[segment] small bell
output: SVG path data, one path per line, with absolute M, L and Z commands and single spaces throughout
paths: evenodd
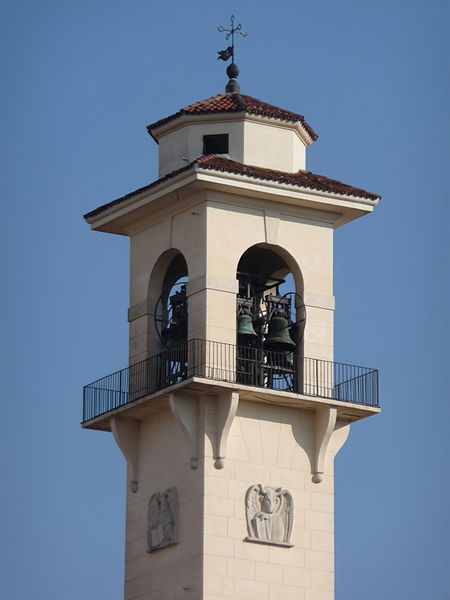
M 252 317 L 249 310 L 244 308 L 239 311 L 238 316 L 238 325 L 237 329 L 238 339 L 239 343 L 243 345 L 249 345 L 258 338 L 258 336 L 253 326 L 253 322 Z

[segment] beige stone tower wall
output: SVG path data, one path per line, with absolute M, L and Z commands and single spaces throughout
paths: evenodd
M 296 280 L 296 286 L 303 295 L 307 309 L 307 325 L 304 337 L 304 356 L 333 361 L 333 321 L 334 299 L 332 294 L 333 276 L 333 226 L 326 213 L 298 207 L 261 201 L 243 196 L 206 191 L 188 196 L 169 208 L 180 210 L 174 214 L 162 212 L 154 218 L 156 224 L 135 234 L 131 239 L 130 363 L 136 362 L 158 352 L 148 341 L 152 338 L 154 304 L 159 291 L 149 290 L 155 265 L 162 254 L 172 248 L 184 254 L 188 267 L 189 337 L 236 344 L 236 299 L 237 287 L 236 272 L 239 259 L 249 247 L 259 244 L 267 245 L 277 252 L 286 254 Z
M 332 600 L 334 587 L 334 512 L 333 463 L 335 455 L 347 438 L 349 427 L 339 424 L 329 447 L 326 462 L 326 475 L 319 486 L 311 482 L 311 459 L 314 449 L 314 412 L 243 401 L 240 404 L 230 432 L 226 464 L 223 470 L 214 469 L 209 435 L 205 436 L 205 534 L 204 539 L 205 561 L 205 598 L 209 600 L 261 600 Z M 294 499 L 294 523 L 291 541 L 295 547 L 287 548 L 242 541 L 247 535 L 244 498 L 248 488 L 257 483 L 289 489 Z M 207 427 L 212 438 L 214 430 L 216 402 L 208 399 L 206 411 Z
M 206 205 L 202 198 L 202 194 L 186 194 L 186 197 L 181 198 L 167 209 L 159 211 L 152 220 L 151 226 L 146 226 L 145 220 L 141 225 L 141 229 L 131 237 L 131 250 L 130 307 L 129 311 L 130 331 L 130 365 L 143 360 L 161 351 L 154 328 L 154 312 L 156 301 L 162 290 L 155 282 L 161 282 L 170 259 L 178 252 L 186 258 L 189 281 L 204 280 L 206 269 L 206 256 L 204 251 L 206 244 Z M 190 338 L 200 336 L 205 330 L 191 331 L 197 317 L 195 313 L 203 308 L 192 298 L 189 310 Z M 159 262 L 163 254 L 168 257 L 166 261 Z
M 167 406 L 162 406 L 155 414 L 140 421 L 138 450 L 139 454 L 139 484 L 136 493 L 128 489 L 126 516 L 125 600 L 175 600 L 189 598 L 201 598 L 203 571 L 203 473 L 202 463 L 196 471 L 189 467 L 189 450 L 187 441 L 180 431 L 178 425 Z M 161 491 L 173 486 L 177 488 L 179 500 L 179 543 L 151 553 L 147 552 L 148 510 L 150 497 L 156 492 Z
M 319 486 L 311 482 L 311 464 L 314 454 L 314 415 L 312 411 L 263 404 L 241 400 L 231 428 L 225 467 L 219 470 L 214 467 L 214 445 L 219 397 L 205 394 L 198 398 L 198 438 L 200 454 L 198 468 L 194 470 L 189 465 L 190 447 L 186 436 L 164 402 L 150 415 L 139 422 L 139 486 L 137 492 L 128 492 L 127 503 L 125 600 L 261 600 L 332 600 L 334 583 L 333 474 L 334 456 L 346 440 L 349 426 L 339 422 L 328 449 L 324 480 Z M 245 495 L 248 488 L 258 483 L 288 489 L 294 498 L 294 516 L 291 548 L 247 542 Z M 173 486 L 177 488 L 179 496 L 179 543 L 152 553 L 147 553 L 148 502 L 153 493 Z
M 224 469 L 214 468 L 219 394 L 200 392 L 191 396 L 197 404 L 199 464 L 195 471 L 189 465 L 192 448 L 188 438 L 172 414 L 165 400 L 139 423 L 139 487 L 136 493 L 128 492 L 127 513 L 126 600 L 174 600 L 184 598 L 199 600 L 284 600 L 330 600 L 333 596 L 333 458 L 348 434 L 348 427 L 338 428 L 328 448 L 325 480 L 318 485 L 311 482 L 315 447 L 315 419 L 313 411 L 248 401 L 241 395 L 236 416 L 232 423 Z M 297 288 L 305 296 L 308 322 L 305 337 L 305 354 L 328 360 L 333 359 L 332 223 L 323 212 L 211 190 L 198 190 L 194 193 L 177 196 L 177 202 L 153 217 L 151 227 L 142 226 L 131 238 L 130 364 L 159 352 L 153 326 L 153 308 L 165 269 L 176 252 L 183 253 L 188 267 L 189 337 L 236 344 L 236 271 L 239 260 L 248 248 L 261 244 L 281 254 L 293 272 Z M 245 494 L 248 487 L 258 484 L 289 489 L 294 499 L 294 523 L 291 548 L 246 542 Z M 149 554 L 146 550 L 148 501 L 152 494 L 172 486 L 177 487 L 180 504 L 180 543 Z
M 333 361 L 333 320 L 334 298 L 332 294 L 333 278 L 333 223 L 326 220 L 327 215 L 317 211 L 245 197 L 238 193 L 234 195 L 209 192 L 207 212 L 207 263 L 208 275 L 228 288 L 215 301 L 219 311 L 207 316 L 207 338 L 236 344 L 236 298 L 227 291 L 236 280 L 236 271 L 239 260 L 246 250 L 255 245 L 265 245 L 284 258 L 293 272 L 297 289 L 304 297 L 307 310 L 307 325 L 305 333 L 305 355 Z

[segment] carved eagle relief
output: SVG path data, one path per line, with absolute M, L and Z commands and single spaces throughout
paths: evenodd
M 152 552 L 159 549 L 178 542 L 178 495 L 175 487 L 171 487 L 162 492 L 156 492 L 150 497 L 148 512 L 148 551 Z
M 248 535 L 247 541 L 265 542 L 276 544 L 292 546 L 290 539 L 293 522 L 293 499 L 291 494 L 288 490 L 281 488 L 274 488 L 258 484 L 250 487 L 246 493 L 246 512 Z

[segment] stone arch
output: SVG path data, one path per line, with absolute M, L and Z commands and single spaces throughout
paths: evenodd
M 283 278 L 290 272 L 293 276 L 296 292 L 303 296 L 304 290 L 304 281 L 302 271 L 296 259 L 284 248 L 278 245 L 262 242 L 248 247 L 242 254 L 239 259 L 236 271 L 239 271 L 239 265 L 244 257 L 248 256 L 250 261 L 256 263 L 260 263 L 259 268 L 263 268 L 268 276 Z

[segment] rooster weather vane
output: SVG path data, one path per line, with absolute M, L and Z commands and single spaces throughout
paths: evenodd
M 240 93 L 240 87 L 236 80 L 236 79 L 239 74 L 239 70 L 234 61 L 234 36 L 236 32 L 245 38 L 248 34 L 242 30 L 242 24 L 234 25 L 234 14 L 231 17 L 231 28 L 225 28 L 222 26 L 217 27 L 219 32 L 227 32 L 225 38 L 228 42 L 231 36 L 231 45 L 226 48 L 226 49 L 218 51 L 218 55 L 217 60 L 228 61 L 231 57 L 231 62 L 227 67 L 226 72 L 229 78 L 229 81 L 225 89 L 226 93 Z

